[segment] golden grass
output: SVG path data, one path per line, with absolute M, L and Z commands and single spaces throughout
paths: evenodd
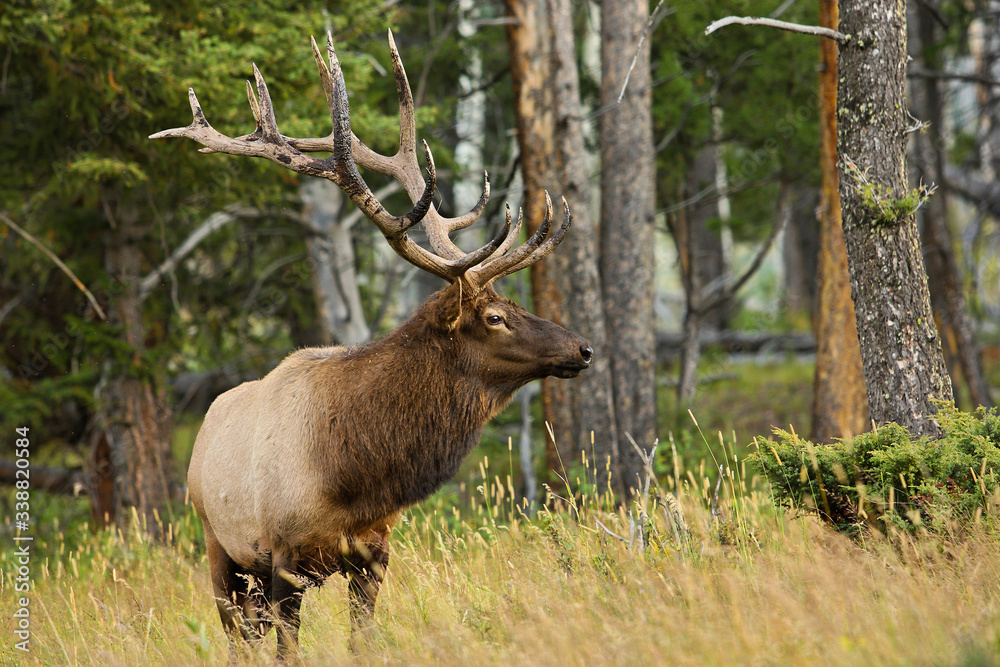
M 597 520 L 624 538 L 630 534 L 627 510 L 609 510 L 605 499 L 581 499 L 528 520 L 510 506 L 510 485 L 494 483 L 477 507 L 460 515 L 440 498 L 411 512 L 396 531 L 389 574 L 377 604 L 378 631 L 367 653 L 354 657 L 347 651 L 348 621 L 345 583 L 338 578 L 307 594 L 303 607 L 302 650 L 304 664 L 485 665 L 726 665 L 936 665 L 1000 663 L 1000 563 L 997 534 L 983 523 L 959 538 L 881 539 L 853 542 L 805 515 L 793 516 L 773 508 L 766 488 L 739 493 L 738 477 L 727 474 L 721 506 L 729 520 L 723 540 L 710 514 L 706 481 L 688 478 L 676 489 L 691 533 L 679 546 L 663 509 L 651 507 L 646 547 L 630 546 L 597 527 Z M 1 553 L 2 665 L 177 665 L 224 664 L 229 653 L 211 596 L 207 562 L 192 538 L 195 520 L 189 513 L 178 518 L 173 546 L 150 545 L 133 533 L 66 536 L 54 531 L 46 563 L 36 554 L 34 588 L 31 593 L 32 652 L 27 656 L 12 650 L 13 576 L 9 551 Z M 274 632 L 247 663 L 264 665 L 273 663 Z

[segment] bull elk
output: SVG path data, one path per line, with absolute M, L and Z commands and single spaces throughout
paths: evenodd
M 549 376 L 572 378 L 590 365 L 594 352 L 584 338 L 531 314 L 493 290 L 494 281 L 543 259 L 560 243 L 572 221 L 564 199 L 562 223 L 552 229 L 552 201 L 536 233 L 515 249 L 523 216 L 512 223 L 509 207 L 503 231 L 480 249 L 466 253 L 448 237 L 477 221 L 490 198 L 488 175 L 480 201 L 467 215 L 446 219 L 434 208 L 435 174 L 432 154 L 424 141 L 428 176 L 423 179 L 417 158 L 413 98 L 391 31 L 389 41 L 400 107 L 400 147 L 393 157 L 376 154 L 352 134 L 346 85 L 329 33 L 327 65 L 313 39 L 312 47 L 334 128 L 326 138 L 290 138 L 279 133 L 267 85 L 254 65 L 255 86 L 247 82 L 247 94 L 257 127 L 252 134 L 231 138 L 215 130 L 206 119 L 193 90 L 188 93 L 194 120 L 188 127 L 162 131 L 149 138 L 188 137 L 205 146 L 199 151 L 265 158 L 299 173 L 326 178 L 336 183 L 377 227 L 400 257 L 450 283 L 421 305 L 406 322 L 381 340 L 357 347 L 310 348 L 296 351 L 262 379 L 240 385 L 215 399 L 197 436 L 188 473 L 190 497 L 203 522 L 215 598 L 232 646 L 264 636 L 275 623 L 279 659 L 296 650 L 302 590 L 338 572 L 348 577 L 352 647 L 372 623 L 376 598 L 388 564 L 388 537 L 402 510 L 426 497 L 454 475 L 462 459 L 478 441 L 484 425 L 508 404 L 514 392 L 529 381 Z M 387 213 L 358 172 L 357 165 L 399 180 L 414 204 L 401 218 Z M 405 232 L 422 222 L 433 251 L 418 246 Z M 330 153 L 324 160 L 308 153 Z

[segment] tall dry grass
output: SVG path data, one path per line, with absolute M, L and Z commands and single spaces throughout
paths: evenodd
M 378 630 L 365 654 L 349 654 L 346 585 L 339 578 L 305 595 L 301 641 L 304 664 L 507 665 L 806 665 L 1000 665 L 1000 563 L 997 534 L 987 519 L 958 536 L 849 540 L 811 518 L 775 509 L 768 488 L 743 479 L 744 470 L 732 458 L 722 461 L 724 473 L 716 514 L 712 513 L 714 482 L 695 472 L 668 476 L 665 490 L 650 489 L 645 514 L 638 504 L 617 509 L 599 492 L 599 478 L 553 490 L 551 508 L 532 516 L 512 504 L 512 485 L 480 467 L 480 502 L 460 512 L 441 496 L 409 513 L 396 531 L 389 574 L 377 604 Z M 80 525 L 67 534 L 48 526 L 47 560 L 36 560 L 32 594 L 32 652 L 27 656 L 12 650 L 13 570 L 10 552 L 0 553 L 4 665 L 189 665 L 226 663 L 229 651 L 211 597 L 207 562 L 197 542 L 197 519 L 188 511 L 172 523 L 173 544 L 168 547 L 146 543 L 139 532 L 90 534 Z M 274 636 L 272 632 L 248 664 L 273 664 Z M 656 502 L 671 490 L 678 498 L 679 512 L 666 511 Z

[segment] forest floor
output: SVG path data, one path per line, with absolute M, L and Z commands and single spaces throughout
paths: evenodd
M 812 374 L 808 364 L 786 359 L 767 367 L 722 363 L 712 370 L 718 377 L 699 394 L 694 417 L 672 410 L 669 387 L 661 398 L 662 428 L 673 431 L 677 463 L 668 444 L 657 467 L 663 490 L 652 489 L 639 539 L 629 520 L 643 516 L 640 506 L 616 507 L 601 492 L 589 468 L 574 470 L 569 481 L 551 480 L 550 507 L 534 514 L 517 506 L 509 471 L 517 467 L 507 446 L 504 419 L 469 460 L 457 482 L 407 513 L 394 533 L 389 574 L 378 601 L 377 630 L 364 652 L 349 654 L 346 584 L 338 578 L 305 595 L 301 639 L 304 664 L 500 664 L 531 665 L 786 664 L 987 665 L 1000 663 L 1000 568 L 997 517 L 986 514 L 981 522 L 939 535 L 866 534 L 853 540 L 832 531 L 809 514 L 775 506 L 771 489 L 742 464 L 748 446 L 774 424 L 806 432 Z M 51 497 L 38 514 L 31 551 L 31 651 L 14 651 L 17 564 L 9 524 L 0 528 L 0 665 L 66 665 L 225 664 L 229 650 L 214 606 L 199 522 L 189 506 L 179 506 L 165 519 L 170 546 L 148 543 L 140 530 L 91 532 L 84 502 Z M 246 664 L 273 664 L 273 632 Z M 724 467 L 719 497 L 721 516 L 710 513 L 718 463 Z M 178 427 L 177 449 L 183 452 L 197 427 L 196 422 Z M 656 499 L 677 497 L 678 509 L 671 512 Z M 6 491 L 0 501 L 7 517 L 13 499 Z

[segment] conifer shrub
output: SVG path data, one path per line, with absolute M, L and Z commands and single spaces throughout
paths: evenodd
M 910 533 L 922 529 L 940 533 L 979 521 L 995 521 L 1000 504 L 1000 418 L 994 409 L 962 412 L 945 405 L 935 417 L 943 430 L 940 439 L 914 438 L 902 427 L 893 423 L 881 426 L 873 431 L 827 445 L 811 443 L 791 431 L 776 429 L 771 440 L 756 439 L 756 451 L 749 456 L 772 486 L 776 501 L 791 507 L 801 507 L 817 513 L 839 530 L 853 534 L 870 527 L 885 532 L 890 526 Z

